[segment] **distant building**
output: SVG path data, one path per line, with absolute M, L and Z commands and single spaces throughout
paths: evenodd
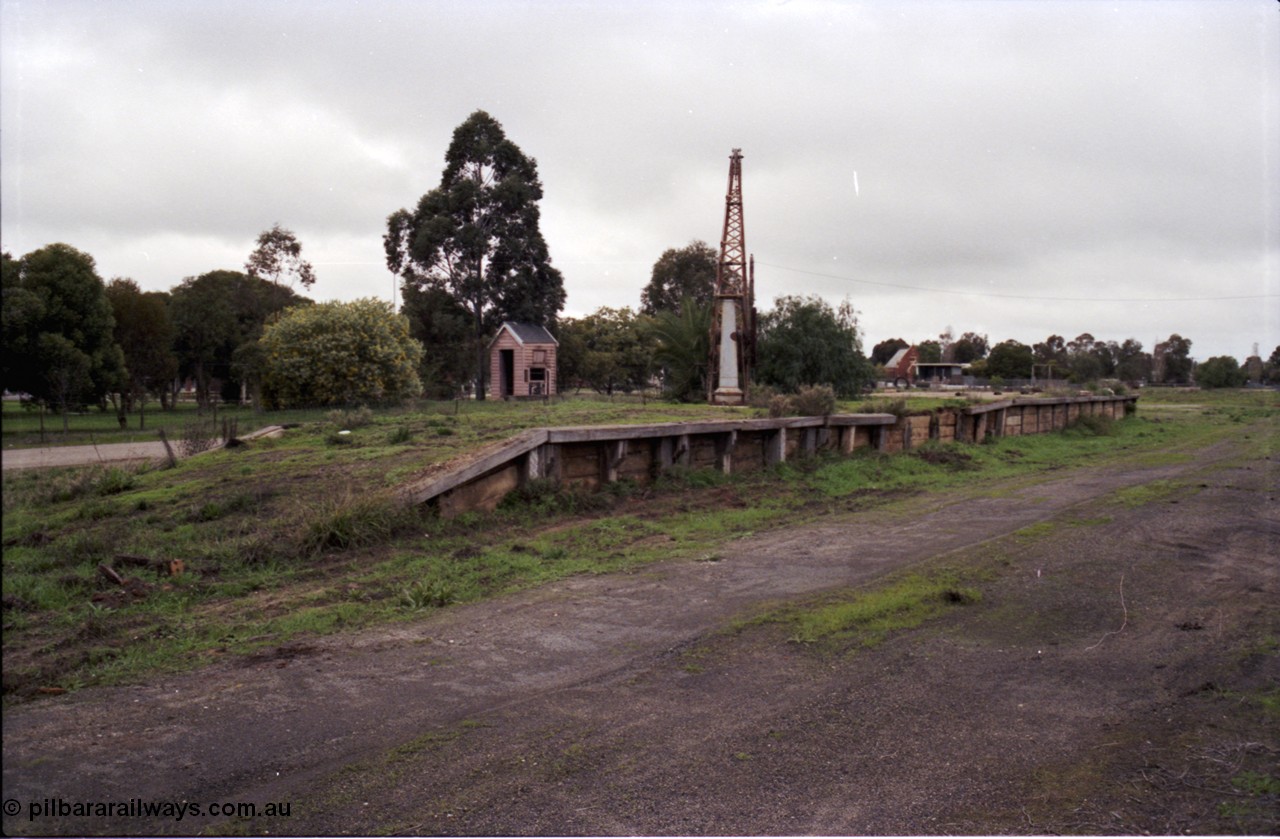
M 544 327 L 528 323 L 504 322 L 489 345 L 490 365 L 490 380 L 489 393 L 494 398 L 505 399 L 549 396 L 556 392 L 556 373 L 558 342 Z
M 917 383 L 962 384 L 965 370 L 969 365 L 956 362 L 924 363 L 918 362 L 914 365 L 914 376 Z
M 886 380 L 892 383 L 902 385 L 908 385 L 913 383 L 915 378 L 915 368 L 917 364 L 919 355 L 918 350 L 914 345 L 897 351 L 885 365 L 885 374 Z
M 908 348 L 898 350 L 885 365 L 885 378 L 889 383 L 899 386 L 922 384 L 963 384 L 965 372 L 969 365 L 956 362 L 920 362 L 917 348 L 913 346 Z

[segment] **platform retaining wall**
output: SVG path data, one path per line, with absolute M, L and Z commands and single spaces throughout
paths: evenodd
M 668 470 L 714 468 L 727 474 L 758 469 L 828 450 L 848 455 L 861 448 L 889 454 L 905 451 L 928 442 L 981 442 L 990 437 L 1044 433 L 1061 430 L 1082 416 L 1102 416 L 1119 420 L 1136 409 L 1136 395 L 1016 399 L 898 416 L 891 414 L 834 414 L 829 416 L 719 420 L 638 425 L 543 428 L 522 433 L 504 445 L 429 481 L 408 486 L 402 494 L 411 504 L 435 504 L 446 517 L 468 510 L 491 510 L 509 493 L 532 480 L 547 480 L 564 487 L 590 491 L 620 479 L 645 484 Z

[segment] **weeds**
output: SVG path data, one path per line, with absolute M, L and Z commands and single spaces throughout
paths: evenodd
M 138 478 L 148 471 L 150 467 L 140 466 L 135 468 L 91 466 L 51 470 L 24 470 L 14 473 L 6 473 L 4 477 L 4 509 L 39 507 L 76 500 L 88 496 L 106 496 L 120 494 L 138 487 Z
M 940 614 L 948 607 L 974 603 L 982 598 L 976 589 L 960 586 L 951 576 L 931 577 L 912 575 L 883 589 L 856 593 L 846 599 L 812 608 L 790 611 L 785 618 L 795 629 L 790 640 L 801 643 L 813 643 L 827 639 L 851 639 L 864 646 L 871 646 L 879 642 L 891 632 L 915 627 Z
M 174 470 L 86 469 L 4 473 L 5 692 L 28 696 L 36 684 L 96 684 L 133 679 L 155 670 L 195 666 L 229 634 L 284 642 L 294 635 L 395 620 L 442 603 L 459 603 L 578 573 L 596 573 L 676 558 L 726 558 L 725 540 L 781 524 L 794 524 L 833 510 L 862 509 L 914 492 L 974 483 L 975 479 L 1034 478 L 1046 470 L 1114 458 L 1167 460 L 1239 431 L 1227 416 L 1237 405 L 1212 393 L 1206 410 L 1171 404 L 1155 423 L 1145 417 L 1117 424 L 1113 435 L 1042 435 L 1002 439 L 989 446 L 919 448 L 916 456 L 815 458 L 801 470 L 792 465 L 725 476 L 714 469 L 677 470 L 646 487 L 622 482 L 611 493 L 576 493 L 536 482 L 491 514 L 467 513 L 450 520 L 425 520 L 387 497 L 388 490 L 428 464 L 533 425 L 647 422 L 734 415 L 730 410 L 654 403 L 642 411 L 625 401 L 553 402 L 531 413 L 527 405 L 450 403 L 435 414 L 386 410 L 374 418 L 386 427 L 356 433 L 357 445 L 326 448 L 324 438 L 333 428 L 314 413 L 278 441 L 250 443 L 234 454 L 212 454 Z M 90 610 L 96 563 L 123 552 L 185 559 L 188 573 L 130 605 L 100 609 L 110 631 L 153 639 L 92 666 L 83 657 L 91 644 L 75 635 Z M 393 448 L 382 444 L 398 427 L 418 432 L 418 446 Z M 1244 405 L 1262 422 L 1275 411 L 1257 400 Z M 375 547 L 354 560 L 338 552 Z
M 327 550 L 345 550 L 383 543 L 388 540 L 399 530 L 417 520 L 417 513 L 395 498 L 386 495 L 358 496 L 348 490 L 333 497 L 321 500 L 314 511 L 308 516 L 298 542 L 299 558 L 314 557 Z
M 865 402 L 856 408 L 856 413 L 884 413 L 891 414 L 900 420 L 912 412 L 906 398 L 898 398 L 889 401 L 877 400 Z
M 760 394 L 753 403 L 763 402 L 768 409 L 769 416 L 774 418 L 786 416 L 828 416 L 837 410 L 837 399 L 833 389 L 825 384 L 816 386 L 802 386 L 795 394 L 789 395 L 778 394 L 770 389 Z
M 94 491 L 99 495 L 115 495 L 133 489 L 136 484 L 135 475 L 117 467 L 108 467 L 96 481 L 94 485 Z
M 216 448 L 220 441 L 218 423 L 211 418 L 188 423 L 184 425 L 177 443 L 178 452 L 183 457 L 190 457 Z
M 1242 773 L 1231 779 L 1232 786 L 1249 795 L 1258 796 L 1280 796 L 1280 777 L 1249 770 Z
M 560 487 L 556 481 L 548 478 L 536 478 L 527 481 L 504 497 L 500 505 L 501 509 L 512 510 L 522 507 L 530 507 L 542 512 L 571 510 L 573 506 L 571 495 Z
M 1102 415 L 1081 415 L 1066 426 L 1064 433 L 1080 436 L 1110 436 L 1116 433 L 1115 424 L 1111 417 Z
M 189 515 L 189 520 L 195 522 L 208 522 L 217 520 L 231 514 L 252 509 L 257 503 L 256 497 L 250 493 L 238 493 L 224 499 L 208 501 L 193 509 Z
M 419 580 L 402 590 L 400 602 L 405 609 L 412 612 L 444 607 L 458 601 L 457 593 L 453 585 L 444 580 L 438 579 Z
M 371 425 L 374 421 L 374 412 L 365 405 L 352 410 L 332 410 L 325 415 L 326 421 L 340 430 L 353 430 Z

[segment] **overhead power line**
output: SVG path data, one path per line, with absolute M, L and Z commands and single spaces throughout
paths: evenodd
M 1155 297 L 1122 298 L 1118 297 L 1077 297 L 1013 294 L 1006 293 L 973 291 L 919 286 L 856 278 L 778 265 L 756 260 L 759 265 L 797 273 L 855 283 L 905 290 L 942 294 L 1052 302 L 1144 303 L 1165 302 L 1192 302 L 1242 300 L 1256 300 L 1280 297 L 1276 294 L 1225 296 Z

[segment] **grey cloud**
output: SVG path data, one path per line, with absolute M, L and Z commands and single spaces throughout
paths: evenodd
M 1277 145 L 1276 77 L 1280 40 L 1274 9 L 1266 2 L 1082 3 L 928 2 L 657 3 L 385 2 L 41 3 L 10 0 L 3 5 L 0 149 L 4 247 L 21 253 L 59 239 L 94 250 L 105 273 L 132 274 L 149 287 L 167 287 L 185 275 L 240 264 L 258 231 L 278 220 L 301 234 L 305 249 L 326 255 L 316 293 L 347 298 L 389 291 L 379 240 L 386 216 L 437 184 L 452 129 L 476 108 L 488 109 L 541 168 L 544 230 L 568 286 L 570 312 L 636 303 L 652 263 L 665 248 L 719 237 L 728 150 L 743 147 L 748 247 L 772 265 L 838 277 L 761 269 L 762 292 L 852 296 L 870 337 L 928 337 L 950 322 L 961 332 L 983 323 L 994 338 L 1076 329 L 1112 339 L 1180 330 L 1212 355 L 1280 341 L 1272 300 L 1193 307 L 1042 304 L 968 295 L 932 296 L 905 286 L 1093 297 L 1276 294 L 1277 217 L 1275 169 L 1267 156 Z M 186 253 L 157 258 L 153 248 L 179 243 Z

